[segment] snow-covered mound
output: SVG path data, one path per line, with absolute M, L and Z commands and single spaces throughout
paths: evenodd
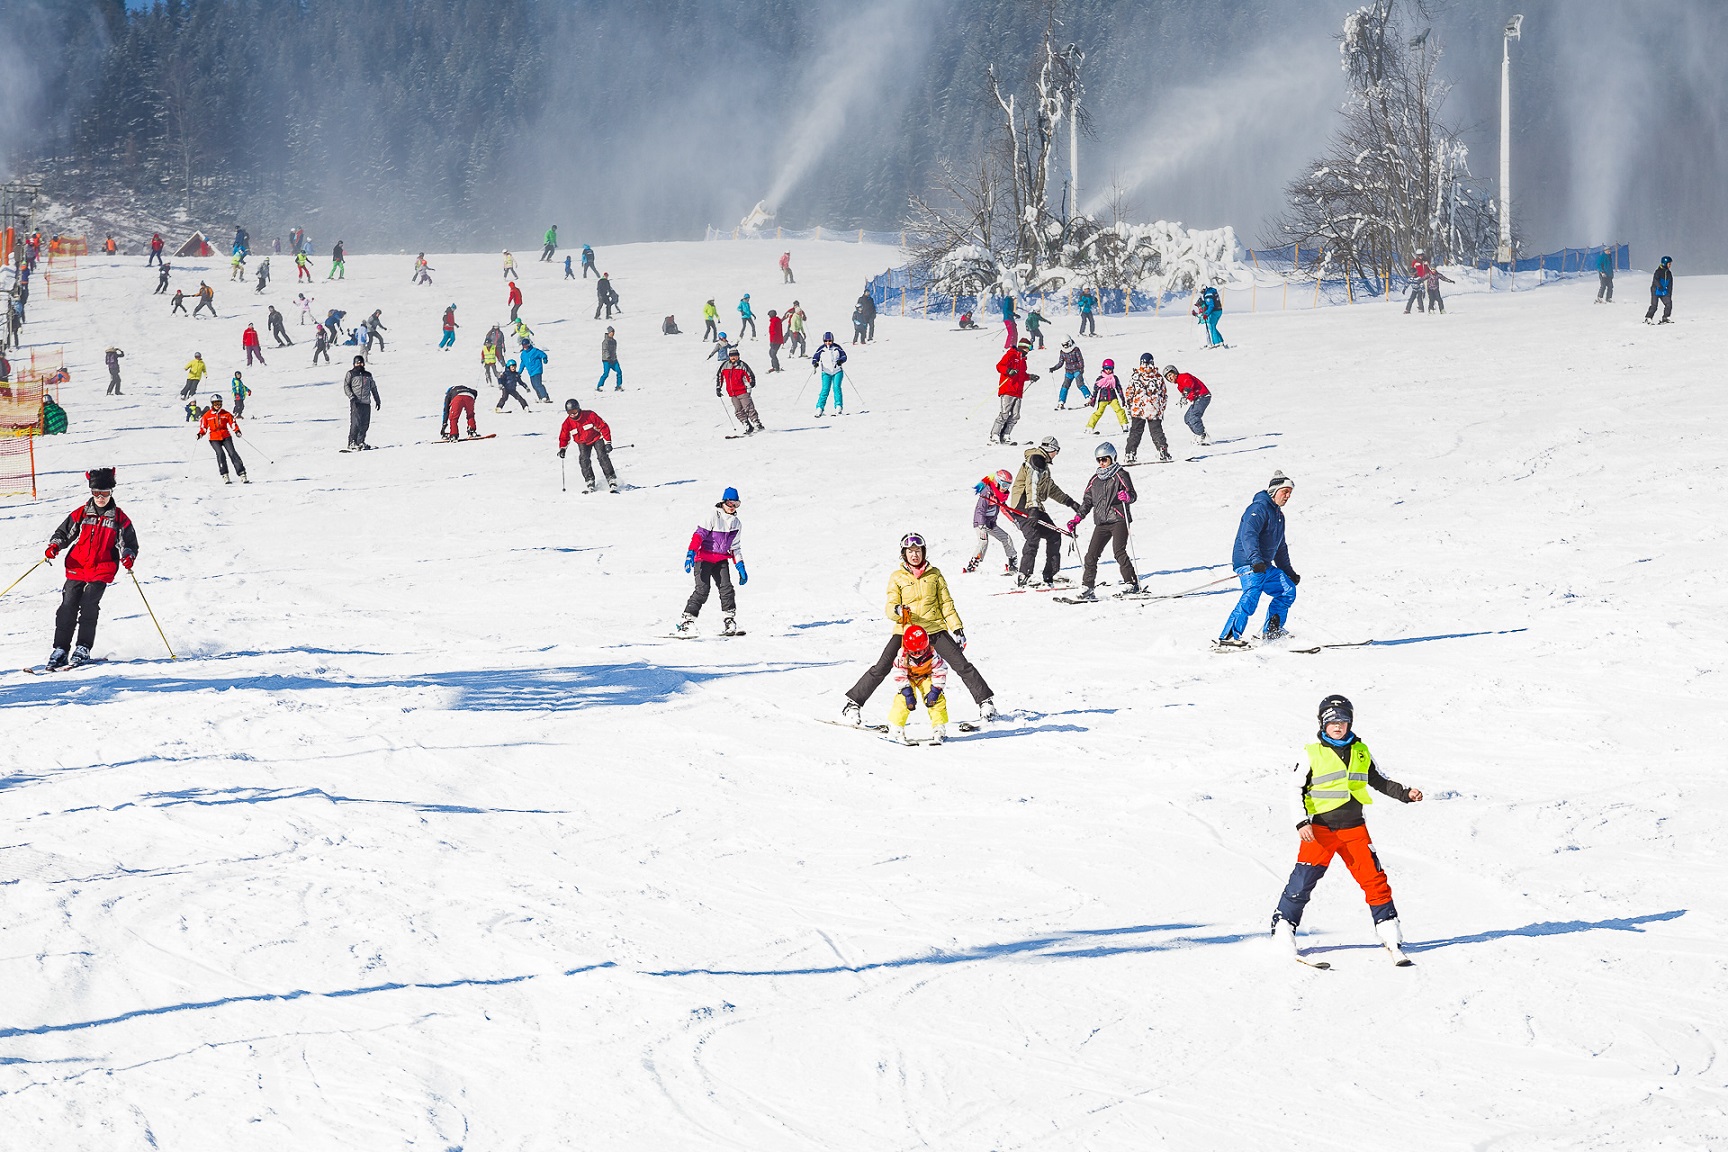
M 842 243 L 792 246 L 798 285 L 782 285 L 776 244 L 647 244 L 598 252 L 618 286 L 624 391 L 595 395 L 601 333 L 591 282 L 569 282 L 524 238 L 523 314 L 549 353 L 552 396 L 590 400 L 613 429 L 622 494 L 561 491 L 557 403 L 499 416 L 483 390 L 480 443 L 435 442 L 443 390 L 480 379 L 479 338 L 507 313 L 497 256 L 433 256 L 435 288 L 409 286 L 411 256 L 351 255 L 346 282 L 314 284 L 316 303 L 387 324 L 371 453 L 346 455 L 342 365 L 312 367 L 286 259 L 262 297 L 214 261 L 177 266 L 176 285 L 214 284 L 220 319 L 171 317 L 140 257 L 83 261 L 78 302 L 36 301 L 26 338 L 67 352 L 71 433 L 37 443 L 43 498 L 4 503 L 0 575 L 23 573 L 83 491 L 82 470 L 112 463 L 144 545 L 136 570 L 179 660 L 170 662 L 129 579 L 110 588 L 96 651 L 115 663 L 56 676 L 0 675 L 8 760 L 0 781 L 0 1126 L 18 1148 L 788 1149 L 1707 1148 L 1728 1143 L 1724 698 L 1723 358 L 1728 281 L 1683 278 L 1674 326 L 1643 328 L 1634 276 L 1616 306 L 1592 305 L 1593 283 L 1461 299 L 1441 318 L 1381 305 L 1224 318 L 1229 350 L 1204 352 L 1187 317 L 1105 317 L 1086 360 L 1174 362 L 1211 386 L 1211 447 L 1195 447 L 1171 409 L 1176 464 L 1138 468 L 1134 553 L 1155 590 L 1178 592 L 1226 575 L 1239 512 L 1278 468 L 1295 478 L 1288 540 L 1301 583 L 1287 647 L 1212 655 L 1232 594 L 1078 607 L 1006 591 L 999 553 L 970 575 L 972 484 L 1020 453 L 986 446 L 1001 336 L 882 316 L 876 344 L 850 350 L 844 418 L 816 419 L 807 362 L 770 376 L 764 338 L 743 341 L 767 435 L 735 440 L 699 332 L 709 296 L 732 334 L 745 290 L 761 318 L 799 298 L 813 332 L 848 334 L 853 299 L 896 251 Z M 1302 931 L 1331 972 L 1281 959 L 1264 932 L 1298 847 L 1284 789 L 1325 693 L 1345 692 L 1382 768 L 1428 798 L 1368 810 L 1417 966 L 1393 969 L 1343 866 L 1322 880 Z M 884 640 L 883 589 L 905 531 L 926 534 L 1005 719 L 941 748 L 902 748 L 825 723 Z M 253 484 L 224 486 L 176 400 L 187 359 L 202 350 L 222 388 L 270 301 L 299 342 L 253 370 L 242 445 Z M 729 484 L 743 494 L 742 638 L 721 640 L 711 599 L 695 642 L 668 638 L 690 586 L 681 564 L 691 532 Z M 1062 438 L 1057 481 L 1076 492 L 1092 463 L 1085 411 L 1052 412 L 1055 346 L 1039 353 L 1019 439 Z M 35 573 L 0 602 L 0 637 L 17 668 L 47 656 L 59 570 Z M 124 396 L 104 398 L 103 348 L 126 350 Z M 440 311 L 457 303 L 456 350 L 437 351 Z M 1403 643 L 1298 654 L 1288 648 L 1369 639 Z M 977 715 L 956 679 L 955 718 Z

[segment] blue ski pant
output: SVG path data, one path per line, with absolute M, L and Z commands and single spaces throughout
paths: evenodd
M 1261 573 L 1255 573 L 1250 565 L 1235 569 L 1241 583 L 1241 595 L 1221 634 L 1221 638 L 1230 639 L 1239 638 L 1247 628 L 1263 594 L 1272 596 L 1267 618 L 1275 616 L 1283 623 L 1288 623 L 1290 609 L 1297 595 L 1297 588 L 1282 570 L 1272 567 Z
M 445 330 L 442 335 L 438 348 L 443 349 L 448 348 L 453 346 L 455 339 L 455 335 L 453 330 Z
M 1068 395 L 1071 387 L 1077 385 L 1083 398 L 1089 399 L 1091 394 L 1087 386 L 1083 381 L 1081 373 L 1077 372 L 1065 372 L 1058 396 L 1059 404 L 1065 404 Z
M 622 388 L 623 384 L 623 377 L 620 364 L 617 360 L 602 360 L 603 372 L 597 384 L 597 390 L 604 388 L 608 378 L 615 372 L 617 376 L 617 387 Z
M 530 384 L 538 399 L 543 401 L 551 399 L 542 381 L 542 374 L 536 373 L 528 377 Z
M 1203 416 L 1211 401 L 1211 394 L 1209 393 L 1198 398 L 1189 405 L 1183 417 L 1185 424 L 1195 436 L 1203 438 L 1207 435 L 1203 420 Z
M 1224 341 L 1218 329 L 1219 313 L 1208 311 L 1203 318 L 1208 332 L 1209 341 L 1212 346 L 1221 345 Z
M 844 370 L 831 373 L 821 373 L 821 387 L 817 403 L 817 411 L 821 412 L 826 409 L 831 390 L 834 402 L 834 407 L 837 412 L 843 408 L 843 382 Z

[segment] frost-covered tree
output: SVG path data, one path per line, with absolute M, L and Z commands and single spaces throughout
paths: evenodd
M 1399 0 L 1375 0 L 1347 16 L 1340 41 L 1341 62 L 1349 87 L 1342 123 L 1321 157 L 1286 187 L 1287 208 L 1279 222 L 1283 240 L 1316 251 L 1319 270 L 1377 278 L 1397 272 L 1422 248 L 1433 262 L 1464 263 L 1492 253 L 1495 212 L 1492 199 L 1482 194 L 1470 176 L 1467 147 L 1440 115 L 1449 87 L 1438 70 L 1443 51 L 1429 29 L 1407 40 L 1399 18 Z M 1425 16 L 1423 0 L 1408 0 L 1408 8 Z

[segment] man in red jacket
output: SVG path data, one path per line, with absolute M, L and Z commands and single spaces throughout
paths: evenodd
M 46 667 L 50 670 L 77 666 L 88 661 L 99 618 L 101 598 L 122 565 L 130 571 L 138 551 L 137 533 L 129 517 L 112 500 L 116 472 L 111 468 L 99 468 L 86 473 L 91 495 L 90 500 L 70 513 L 52 535 L 44 553 L 51 562 L 62 549 L 67 550 L 66 579 L 56 619 L 53 648 Z M 76 646 L 72 643 L 76 628 Z
M 768 314 L 768 346 L 770 357 L 770 373 L 783 371 L 778 359 L 779 350 L 785 342 L 785 318 L 781 317 L 777 310 L 771 309 Z
M 571 398 L 566 401 L 567 416 L 560 430 L 558 456 L 564 458 L 569 444 L 573 438 L 579 447 L 579 467 L 585 482 L 584 493 L 592 493 L 597 489 L 591 462 L 591 456 L 597 456 L 611 493 L 617 494 L 620 488 L 610 459 L 611 437 L 609 426 L 595 411 L 582 409 L 578 400 Z
M 518 282 L 511 280 L 507 294 L 507 302 L 510 307 L 510 321 L 515 322 L 518 318 L 518 314 L 523 302 L 522 294 Z
M 250 367 L 255 356 L 259 364 L 265 364 L 259 337 L 253 324 L 248 324 L 243 335 L 242 342 L 247 358 L 246 366 Z
M 150 254 L 146 262 L 147 268 L 153 261 L 158 265 L 162 264 L 161 257 L 164 246 L 164 241 L 160 233 L 153 233 L 149 248 Z
M 988 443 L 1008 444 L 1007 436 L 1018 421 L 1025 384 L 1039 379 L 1038 375 L 1029 373 L 1026 354 L 1031 348 L 1031 340 L 1022 338 L 1003 355 L 996 366 L 999 376 L 998 395 L 1000 399 L 1000 410 L 991 428 Z
M 742 361 L 737 348 L 733 347 L 727 350 L 727 359 L 718 370 L 716 376 L 716 394 L 729 397 L 739 420 L 743 425 L 743 435 L 748 435 L 764 429 L 750 394 L 756 382 L 753 371 L 748 364 Z

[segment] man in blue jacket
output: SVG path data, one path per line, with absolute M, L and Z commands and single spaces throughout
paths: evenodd
M 1300 579 L 1291 566 L 1285 538 L 1284 506 L 1293 494 L 1294 483 L 1280 471 L 1274 475 L 1263 492 L 1257 494 L 1243 514 L 1233 547 L 1232 566 L 1241 582 L 1242 594 L 1214 647 L 1221 649 L 1250 647 L 1242 638 L 1263 593 L 1272 596 L 1261 637 L 1264 641 L 1282 637 Z
M 1671 257 L 1664 255 L 1652 279 L 1650 305 L 1645 318 L 1645 323 L 1651 323 L 1659 305 L 1663 310 L 1663 318 L 1659 323 L 1670 323 L 1673 297 L 1673 281 L 1671 269 Z
M 1604 247 L 1604 251 L 1598 255 L 1597 268 L 1599 279 L 1599 288 L 1595 302 L 1613 302 L 1613 283 L 1615 267 L 1615 246 Z
M 551 400 L 542 380 L 545 365 L 549 358 L 545 351 L 531 343 L 522 349 L 518 357 L 522 371 L 527 377 L 531 386 L 540 402 L 550 404 Z

